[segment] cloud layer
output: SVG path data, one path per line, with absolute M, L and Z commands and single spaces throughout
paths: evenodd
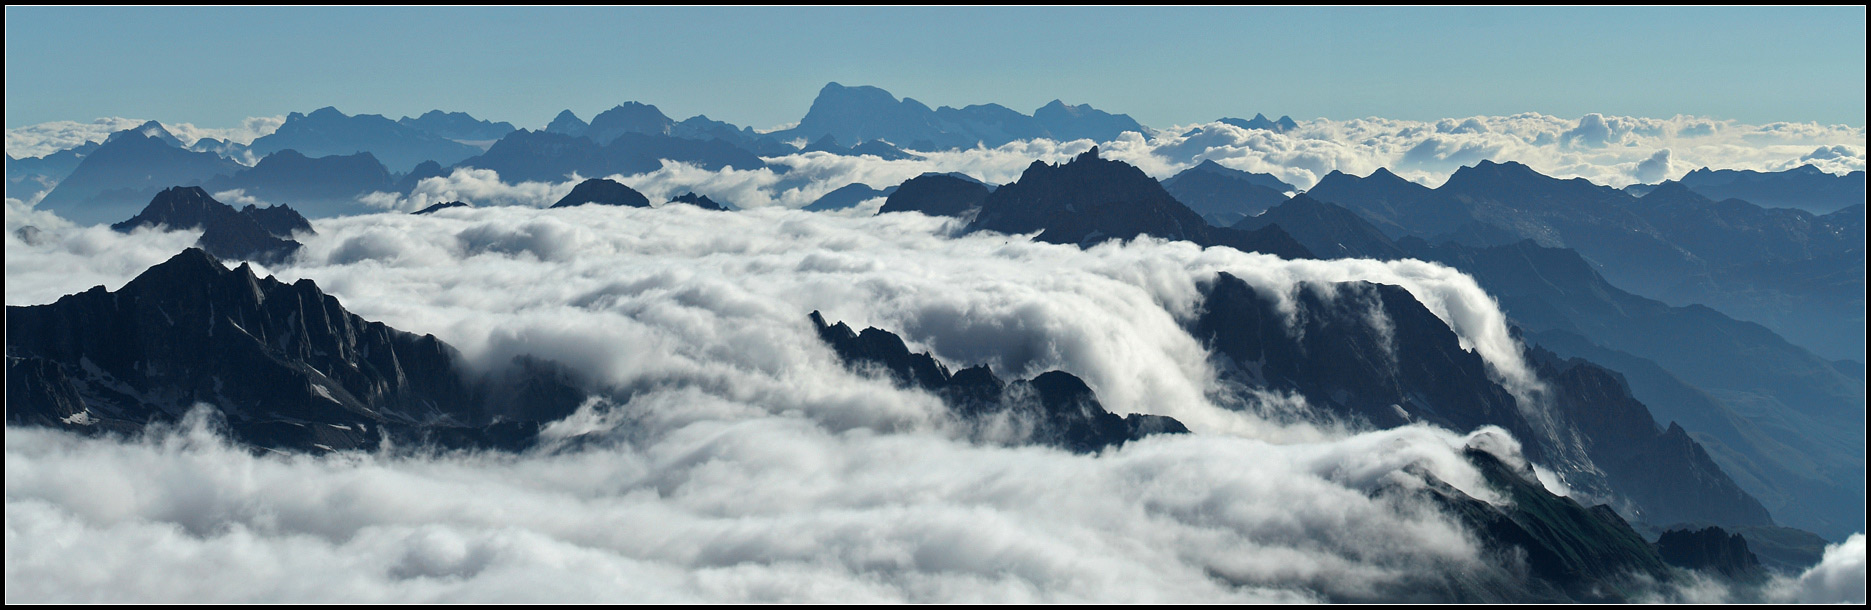
M 268 271 L 288 281 L 309 277 L 359 315 L 454 343 L 476 367 L 498 367 L 523 352 L 563 361 L 629 400 L 594 402 L 552 430 L 551 438 L 596 438 L 522 455 L 257 456 L 223 445 L 207 419 L 143 439 L 85 439 L 39 430 L 7 430 L 8 601 L 593 601 L 619 598 L 686 601 L 1268 601 L 1394 599 L 1450 577 L 1511 580 L 1513 562 L 1481 552 L 1466 532 L 1407 493 L 1426 471 L 1483 499 L 1495 498 L 1457 451 L 1471 444 L 1515 451 L 1499 430 L 1449 432 L 1418 426 L 1371 433 L 1269 420 L 1297 399 L 1277 396 L 1227 409 L 1202 347 L 1179 326 L 1194 314 L 1199 282 L 1223 269 L 1284 300 L 1309 281 L 1371 280 L 1406 286 L 1509 380 L 1522 368 L 1493 303 L 1465 275 L 1424 263 L 1296 261 L 1149 239 L 1082 250 L 986 233 L 952 240 L 953 221 L 908 214 L 853 219 L 772 208 L 739 213 L 588 206 L 565 210 L 501 207 L 319 220 L 298 259 Z M 1012 378 L 1060 368 L 1083 377 L 1112 411 L 1172 414 L 1199 434 L 1148 439 L 1096 457 L 976 440 L 930 396 L 847 371 L 815 336 L 803 314 L 817 308 L 833 319 L 893 329 L 952 365 L 983 363 Z M 146 253 L 171 253 L 194 238 L 190 233 L 117 234 L 50 223 L 43 240 L 8 239 L 8 304 L 42 302 L 101 283 L 113 289 L 136 274 Z M 80 256 L 85 238 L 107 241 L 120 256 Z M 9 234 L 35 217 L 9 207 Z M 34 274 L 40 262 L 90 267 Z

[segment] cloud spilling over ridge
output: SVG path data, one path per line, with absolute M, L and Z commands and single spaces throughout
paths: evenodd
M 83 291 L 99 284 L 114 291 L 150 266 L 166 260 L 199 240 L 201 231 L 159 231 L 152 228 L 140 228 L 128 235 L 117 233 L 105 225 L 79 227 L 47 211 L 36 210 L 16 199 L 8 198 L 6 202 L 6 305 L 49 304 L 64 295 Z
M 6 153 L 16 158 L 38 157 L 78 146 L 88 142 L 103 142 L 110 134 L 142 125 L 147 120 L 116 117 L 107 117 L 84 123 L 73 121 L 58 121 L 7 129 Z M 228 128 L 202 128 L 189 123 L 163 123 L 164 127 L 185 145 L 191 146 L 203 138 L 211 138 L 245 145 L 260 137 L 273 133 L 284 121 L 284 116 L 248 117 L 239 126 Z
M 522 352 L 559 360 L 628 395 L 628 401 L 590 403 L 558 432 L 594 431 L 604 440 L 522 455 L 257 456 L 221 445 L 204 419 L 144 440 L 84 439 L 30 428 L 7 430 L 8 600 L 433 601 L 656 599 L 682 601 L 1259 601 L 1393 599 L 1453 574 L 1511 580 L 1512 562 L 1483 555 L 1464 531 L 1406 493 L 1425 471 L 1486 500 L 1494 497 L 1457 452 L 1472 445 L 1511 455 L 1517 445 L 1497 430 L 1451 432 L 1416 426 L 1374 433 L 1270 422 L 1256 413 L 1289 405 L 1218 408 L 1205 350 L 1179 326 L 1195 314 L 1200 282 L 1224 270 L 1283 300 L 1310 281 L 1370 280 L 1406 286 L 1507 377 L 1520 365 L 1494 305 L 1463 275 L 1428 264 L 1292 260 L 1148 239 L 1085 250 L 984 233 L 950 240 L 953 220 L 905 214 L 853 219 L 770 208 L 729 214 L 681 206 L 655 209 L 585 206 L 559 210 L 509 206 L 318 220 L 298 259 L 269 271 L 286 281 L 309 277 L 356 314 L 410 331 L 437 333 L 480 367 L 497 367 Z M 1172 414 L 1199 434 L 1150 438 L 1097 457 L 972 440 L 931 395 L 849 372 L 817 338 L 803 314 L 814 309 L 854 325 L 889 328 L 953 366 L 986 363 L 1008 378 L 1059 368 L 1083 377 L 1112 411 Z M 92 256 L 91 279 L 13 273 L 11 265 L 70 256 L 69 245 L 8 240 L 9 293 L 58 294 L 123 282 L 138 271 Z M 154 247 L 160 233 L 110 234 L 122 247 Z

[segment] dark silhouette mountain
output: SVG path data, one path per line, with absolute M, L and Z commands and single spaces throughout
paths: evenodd
M 248 148 L 253 154 L 265 156 L 290 148 L 312 158 L 369 152 L 392 172 L 407 172 L 423 161 L 433 160 L 445 166 L 479 154 L 481 149 L 430 133 L 377 115 L 363 114 L 348 116 L 331 107 L 324 107 L 309 114 L 291 113 L 275 132 L 254 140 Z
M 1741 534 L 1727 532 L 1718 526 L 1698 529 L 1681 529 L 1664 531 L 1655 543 L 1658 553 L 1667 564 L 1717 574 L 1733 581 L 1757 581 L 1766 579 L 1766 571 Z
M 1221 227 L 1235 227 L 1244 219 L 1258 214 L 1286 200 L 1286 193 L 1296 189 L 1272 176 L 1236 170 L 1206 160 L 1162 182 L 1162 187 L 1180 202 L 1199 214 L 1211 225 Z
M 1202 218 L 1169 195 L 1160 184 L 1135 167 L 1119 161 L 1100 159 L 1096 146 L 1067 164 L 1053 165 L 1037 161 L 1027 168 L 1018 181 L 997 188 L 984 200 L 981 211 L 966 229 L 970 232 L 988 230 L 1011 234 L 1038 232 L 1037 241 L 1091 246 L 1112 239 L 1132 239 L 1145 234 L 1165 239 L 1191 241 L 1204 246 L 1227 246 L 1246 251 L 1263 252 L 1289 258 L 1310 258 L 1311 254 L 1281 230 L 1271 227 L 1251 232 L 1209 226 Z
M 1334 170 L 1304 193 L 1317 200 L 1337 204 L 1357 212 L 1394 239 L 1410 235 L 1411 231 L 1404 223 L 1418 224 L 1424 222 L 1448 225 L 1457 224 L 1439 216 L 1441 211 L 1422 202 L 1435 196 L 1432 189 L 1407 180 L 1381 167 L 1363 179 Z
M 1231 125 L 1245 129 L 1258 129 L 1282 133 L 1298 128 L 1296 122 L 1288 116 L 1282 116 L 1277 121 L 1269 120 L 1262 114 L 1257 113 L 1253 119 L 1225 118 L 1218 119 L 1218 122 Z
M 1188 433 L 1188 429 L 1175 419 L 1164 416 L 1133 414 L 1121 417 L 1105 410 L 1081 379 L 1061 371 L 1049 371 L 1030 380 L 1002 381 L 984 366 L 971 367 L 951 375 L 947 368 L 927 353 L 911 354 L 899 336 L 873 327 L 858 333 L 842 322 L 829 325 L 816 310 L 808 315 L 819 335 L 850 368 L 874 366 L 886 371 L 897 384 L 924 389 L 940 396 L 958 417 L 977 423 L 995 419 L 1025 431 L 1025 441 L 1049 445 L 1081 453 L 1093 453 L 1156 433 Z
M 801 209 L 808 211 L 830 211 L 850 208 L 868 200 L 881 197 L 886 197 L 894 193 L 898 187 L 894 185 L 881 190 L 859 183 L 854 183 L 839 188 L 827 193 Z
M 556 182 L 575 174 L 581 176 L 632 175 L 657 171 L 665 160 L 686 163 L 711 171 L 730 168 L 750 170 L 766 166 L 765 162 L 752 153 L 721 140 L 702 141 L 632 132 L 620 132 L 603 147 L 588 138 L 541 132 L 518 130 L 492 145 L 486 153 L 463 161 L 457 166 L 494 170 L 507 182 L 535 181 Z
M 583 136 L 589 128 L 589 124 L 579 118 L 568 109 L 560 112 L 542 131 L 556 134 L 572 136 Z
M 31 198 L 33 194 L 51 189 L 73 172 L 84 159 L 101 146 L 101 142 L 87 142 L 75 147 L 55 152 L 44 156 L 15 159 L 8 155 L 6 159 L 6 196 L 23 200 Z
M 400 124 L 443 138 L 460 141 L 489 141 L 496 140 L 516 130 L 512 124 L 505 122 L 494 122 L 476 119 L 467 113 L 459 112 L 448 113 L 438 110 L 431 110 L 416 118 L 404 117 L 396 121 Z
M 1068 105 L 1056 99 L 1033 112 L 1034 119 L 1046 129 L 1052 139 L 1063 142 L 1081 139 L 1087 139 L 1100 143 L 1117 139 L 1123 132 L 1149 133 L 1144 127 L 1125 114 L 1113 114 L 1096 109 L 1088 104 Z
M 625 133 L 631 133 L 661 136 L 668 136 L 672 134 L 675 122 L 654 106 L 635 102 L 625 102 L 594 117 L 583 135 L 602 145 L 608 144 Z
M 255 277 L 247 265 L 231 270 L 203 250 L 190 249 L 142 273 L 115 293 L 100 286 L 46 305 L 7 308 L 8 423 L 49 426 L 84 432 L 136 432 L 149 423 L 176 420 L 193 404 L 204 403 L 220 413 L 234 439 L 260 447 L 304 449 L 375 449 L 387 438 L 402 444 L 430 440 L 444 446 L 524 447 L 541 424 L 567 415 L 584 398 L 555 364 L 527 360 L 511 372 L 472 380 L 459 366 L 460 354 L 431 335 L 418 336 L 352 315 L 308 279 L 291 284 Z
M 1723 523 L 1772 525 L 1766 510 L 1733 483 L 1680 428 L 1659 429 L 1644 405 L 1631 398 L 1617 374 L 1581 360 L 1565 361 L 1531 352 L 1539 378 L 1551 391 L 1535 405 L 1524 405 L 1491 377 L 1480 355 L 1462 348 L 1454 332 L 1403 288 L 1363 282 L 1311 285 L 1293 292 L 1290 312 L 1233 275 L 1222 273 L 1203 287 L 1200 315 L 1190 330 L 1212 350 L 1225 379 L 1238 386 L 1299 394 L 1312 407 L 1336 419 L 1384 428 L 1422 422 L 1454 430 L 1472 430 L 1484 425 L 1500 426 L 1520 440 L 1527 458 L 1557 471 L 1577 493 L 1628 498 L 1642 518 L 1667 523 L 1695 520 Z
M 1688 189 L 1713 200 L 1741 199 L 1766 207 L 1799 209 L 1814 214 L 1827 214 L 1852 205 L 1866 203 L 1865 176 L 1862 170 L 1841 176 L 1822 171 L 1810 164 L 1779 172 L 1762 172 L 1751 170 L 1714 170 L 1703 168 L 1691 172 L 1679 180 Z M 1644 196 L 1657 186 L 1638 184 L 1624 189 L 1635 195 Z
M 1232 227 L 1239 230 L 1254 231 L 1272 225 L 1279 226 L 1309 251 L 1323 258 L 1373 258 L 1383 260 L 1405 259 L 1405 253 L 1385 234 L 1350 210 L 1300 194 L 1256 216 L 1245 218 Z
M 669 200 L 670 203 L 679 203 L 691 205 L 704 209 L 718 211 L 727 211 L 727 207 L 714 201 L 706 196 L 691 192 L 677 196 Z
M 212 198 L 201 187 L 173 187 L 157 194 L 139 215 L 112 225 L 113 230 L 126 233 L 140 227 L 165 226 L 172 230 L 203 229 L 196 246 L 218 257 L 249 260 L 270 264 L 287 259 L 302 246 L 291 239 L 295 232 L 313 233 L 309 223 L 289 207 L 277 206 L 262 209 L 251 205 L 239 211 Z
M 424 215 L 433 213 L 441 210 L 453 208 L 472 208 L 473 206 L 465 202 L 457 201 L 446 202 L 434 204 L 413 212 L 414 215 Z
M 369 152 L 313 158 L 289 149 L 274 153 L 262 159 L 253 167 L 228 176 L 208 180 L 203 186 L 212 193 L 239 189 L 246 195 L 268 202 L 295 205 L 311 217 L 327 217 L 369 213 L 380 211 L 358 201 L 359 196 L 373 192 L 390 191 L 394 186 L 393 178 L 386 168 Z
M 601 178 L 587 179 L 576 186 L 571 192 L 550 207 L 559 208 L 591 204 L 637 207 L 651 207 L 646 197 L 625 185 L 609 179 Z
M 925 173 L 902 183 L 886 200 L 879 213 L 915 211 L 926 215 L 959 217 L 979 208 L 991 191 L 981 183 L 945 174 Z
M 100 224 L 133 215 L 160 191 L 175 185 L 198 185 L 217 176 L 233 175 L 245 167 L 211 153 L 188 151 L 176 145 L 173 137 L 153 121 L 139 127 L 114 134 L 103 144 L 82 159 L 76 168 L 41 200 L 36 208 L 53 211 L 63 218 L 81 224 Z

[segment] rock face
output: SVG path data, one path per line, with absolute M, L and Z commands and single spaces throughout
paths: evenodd
M 1698 529 L 1684 529 L 1664 531 L 1655 544 L 1659 555 L 1670 565 L 1719 574 L 1735 581 L 1748 581 L 1764 579 L 1766 571 L 1741 534 L 1727 532 L 1717 526 Z
M 651 207 L 646 197 L 623 184 L 604 178 L 593 178 L 580 183 L 566 196 L 550 207 L 555 208 L 569 207 L 594 203 L 602 205 L 640 207 Z
M 1219 227 L 1237 227 L 1244 219 L 1257 215 L 1287 200 L 1286 193 L 1297 189 L 1269 175 L 1246 172 L 1224 167 L 1211 161 L 1204 162 L 1162 181 L 1163 188 L 1179 201 L 1202 216 L 1209 224 Z
M 912 354 L 897 335 L 871 327 L 858 334 L 842 322 L 829 325 L 816 310 L 809 316 L 820 337 L 851 367 L 875 366 L 887 372 L 898 384 L 922 388 L 940 396 L 958 416 L 983 427 L 1016 432 L 1023 440 L 1091 454 L 1154 433 L 1188 433 L 1187 428 L 1171 417 L 1134 414 L 1121 417 L 1105 410 L 1082 380 L 1062 371 L 1049 371 L 1032 379 L 1004 382 L 982 365 L 952 373 L 927 353 Z
M 714 201 L 706 196 L 690 192 L 671 198 L 669 203 L 680 203 L 694 206 L 709 210 L 720 211 L 727 211 L 727 208 L 723 205 Z
M 878 213 L 917 211 L 926 215 L 959 217 L 980 207 L 991 191 L 981 183 L 945 174 L 926 173 L 904 182 L 888 198 Z
M 309 222 L 286 205 L 261 208 L 250 205 L 239 211 L 212 198 L 201 187 L 173 187 L 158 193 L 138 216 L 112 225 L 113 230 L 127 233 L 137 228 L 151 226 L 166 226 L 174 230 L 200 228 L 204 231 L 197 245 L 217 257 L 250 260 L 270 264 L 288 258 L 301 247 L 300 243 L 291 239 L 295 232 L 313 233 Z
M 1226 246 L 1292 258 L 1311 258 L 1311 253 L 1278 228 L 1271 227 L 1251 232 L 1209 226 L 1202 218 L 1169 195 L 1160 184 L 1135 167 L 1122 162 L 1100 159 L 1096 146 L 1067 164 L 1053 165 L 1037 161 L 1026 169 L 1018 181 L 997 188 L 984 201 L 980 212 L 966 229 L 970 232 L 988 230 L 1011 234 L 1039 232 L 1036 241 L 1090 246 L 1112 239 L 1133 239 L 1140 235 L 1194 242 L 1203 246 Z
M 7 308 L 8 424 L 43 425 L 83 431 L 133 432 L 152 422 L 176 420 L 193 405 L 206 404 L 223 415 L 234 439 L 260 447 L 306 449 L 371 449 L 387 439 L 400 443 L 431 441 L 447 446 L 523 447 L 541 423 L 565 416 L 584 398 L 557 366 L 529 361 L 503 376 L 469 379 L 458 366 L 458 352 L 431 335 L 417 336 L 354 316 L 307 279 L 291 284 L 255 277 L 246 265 L 230 271 L 201 249 L 190 249 L 148 270 L 114 293 L 99 287 L 44 305 Z
M 1737 486 L 1681 428 L 1659 430 L 1645 406 L 1632 398 L 1619 375 L 1581 360 L 1561 362 L 1537 351 L 1527 354 L 1547 392 L 1528 408 L 1491 376 L 1480 355 L 1462 348 L 1454 332 L 1403 288 L 1358 282 L 1303 286 L 1291 296 L 1290 311 L 1276 306 L 1275 295 L 1261 295 L 1240 279 L 1223 272 L 1203 288 L 1202 309 L 1190 332 L 1214 351 L 1224 381 L 1246 387 L 1298 394 L 1312 407 L 1339 419 L 1387 429 L 1421 421 L 1454 430 L 1472 430 L 1484 425 L 1500 426 L 1521 441 L 1526 458 L 1554 470 L 1576 491 L 1596 496 L 1628 498 L 1632 514 L 1661 524 L 1695 520 L 1742 525 L 1771 525 L 1766 509 Z

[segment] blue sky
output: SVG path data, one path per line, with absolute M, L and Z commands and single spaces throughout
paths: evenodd
M 120 115 L 222 128 L 243 119 L 334 105 L 348 113 L 378 113 L 394 118 L 439 108 L 536 128 L 567 107 L 585 119 L 624 100 L 652 103 L 679 120 L 695 114 L 761 128 L 799 120 L 824 82 L 872 85 L 936 106 L 996 102 L 1026 113 L 1055 98 L 1120 112 L 1157 127 L 1237 116 L 1439 118 L 1532 111 L 1574 118 L 1588 112 L 1657 117 L 1688 114 L 1758 123 L 1778 121 L 1865 124 L 1865 8 L 1425 8 L 868 8 L 10 8 L 6 9 L 6 126 Z

